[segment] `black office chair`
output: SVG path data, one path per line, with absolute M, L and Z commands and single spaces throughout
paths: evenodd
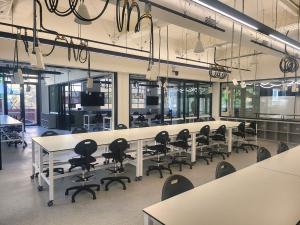
M 126 151 L 130 146 L 127 141 L 123 138 L 119 138 L 112 142 L 109 146 L 109 148 L 110 152 L 102 154 L 102 155 L 106 160 L 109 159 L 113 159 L 114 165 L 113 169 L 107 169 L 115 175 L 113 176 L 102 178 L 100 181 L 102 185 L 106 181 L 108 181 L 105 186 L 106 191 L 110 190 L 108 188 L 111 183 L 116 182 L 122 184 L 123 188 L 123 190 L 126 190 L 126 186 L 123 180 L 127 180 L 129 184 L 131 182 L 130 178 L 125 176 L 119 176 L 118 174 L 122 173 L 124 172 L 123 161 L 127 158 L 131 158 L 131 156 L 126 154 Z
M 77 127 L 73 129 L 71 133 L 74 134 L 87 133 L 88 132 L 85 128 L 81 127 Z
M 170 174 L 172 174 L 172 170 L 171 169 L 166 167 L 162 164 L 165 161 L 161 160 L 160 155 L 163 154 L 166 156 L 167 152 L 171 149 L 167 147 L 167 146 L 170 140 L 169 135 L 167 131 L 162 131 L 156 135 L 155 139 L 156 145 L 150 146 L 145 146 L 148 152 L 148 150 L 149 150 L 153 152 L 153 155 L 157 155 L 157 159 L 151 160 L 152 161 L 156 163 L 156 165 L 153 165 L 149 166 L 147 172 L 146 170 L 146 175 L 149 176 L 149 173 L 152 171 L 158 171 L 160 174 L 160 178 L 163 178 L 162 171 L 169 171 Z
M 163 187 L 162 192 L 161 200 L 163 201 L 167 199 L 175 196 L 182 193 L 190 190 L 194 188 L 194 186 L 190 180 L 183 176 L 179 175 L 173 175 L 169 177 L 168 177 L 165 182 Z
M 216 168 L 215 178 L 217 179 L 223 177 L 232 173 L 236 172 L 236 171 L 235 167 L 231 164 L 225 161 L 221 161 L 223 162 L 219 162 Z
M 211 159 L 210 152 L 209 143 L 210 127 L 209 125 L 205 125 L 205 126 L 201 128 L 199 134 L 196 135 L 197 149 L 197 153 L 200 153 L 196 155 L 197 160 L 204 160 L 209 166 L 209 159 Z
M 50 130 L 48 131 L 47 131 L 41 134 L 41 138 L 42 137 L 54 136 L 59 135 L 57 132 Z M 64 174 L 64 168 L 62 167 L 55 167 L 53 170 L 53 172 L 61 174 Z M 45 173 L 46 177 L 49 177 L 49 168 L 45 168 L 47 169 L 43 170 L 43 173 Z M 48 152 L 47 151 L 43 149 L 43 152 L 44 156 L 48 155 Z M 54 166 L 57 166 L 59 163 L 59 161 L 55 160 L 54 162 Z M 46 166 L 50 166 L 49 165 L 48 163 L 46 163 L 42 165 Z M 36 173 L 35 176 L 36 177 L 40 174 L 38 173 Z
M 226 152 L 222 149 L 227 148 L 226 143 L 226 127 L 225 125 L 221 125 L 210 137 L 212 140 L 214 145 L 217 145 L 217 148 L 214 146 L 211 147 L 211 151 L 209 153 L 211 157 L 211 162 L 216 154 L 218 156 L 222 156 L 223 160 L 225 160 L 225 156 L 229 157 L 229 154 L 227 150 Z
M 90 172 L 90 168 L 94 168 L 96 160 L 96 158 L 91 155 L 97 151 L 97 143 L 89 138 L 78 143 L 75 147 L 74 152 L 80 156 L 79 158 L 73 158 L 68 161 L 71 165 L 69 172 L 71 172 L 74 168 L 79 167 L 81 167 L 82 171 L 82 175 L 77 177 L 78 179 L 74 182 L 79 182 L 83 183 L 79 186 L 74 186 L 66 189 L 65 194 L 66 195 L 68 195 L 70 190 L 75 190 L 75 191 L 72 196 L 72 203 L 76 202 L 75 201 L 75 197 L 81 192 L 84 191 L 89 192 L 92 196 L 94 201 L 96 199 L 96 195 L 94 190 L 91 188 L 96 188 L 97 192 L 101 189 L 99 184 L 86 184 L 93 175 L 90 175 L 86 176 L 86 172 Z
M 245 143 L 243 144 L 244 148 L 248 148 L 247 147 L 251 148 L 252 151 L 254 151 L 254 150 L 259 148 L 259 146 L 250 142 L 253 141 L 253 138 L 257 136 L 256 127 L 257 125 L 256 121 L 251 121 L 249 125 L 247 126 L 245 126 Z M 252 138 L 252 140 L 249 140 L 249 137 Z
M 168 164 L 168 168 L 169 168 L 173 165 L 179 165 L 179 171 L 182 171 L 182 165 L 188 165 L 192 170 L 192 163 L 187 162 L 188 156 L 187 152 L 190 148 L 191 147 L 188 142 L 190 137 L 190 133 L 188 129 L 183 129 L 185 130 L 180 131 L 177 136 L 175 142 L 168 143 L 176 148 L 178 148 L 183 150 L 186 152 L 181 152 L 178 154 L 173 156 L 172 158 L 172 162 Z
M 282 153 L 288 150 L 289 150 L 289 148 L 287 144 L 283 142 L 280 142 L 278 146 L 277 153 L 278 154 Z
M 236 150 L 236 153 L 239 153 L 239 149 L 240 149 L 246 152 L 247 153 L 248 153 L 248 149 L 244 146 L 245 142 L 245 122 L 241 122 L 238 126 L 236 131 L 233 131 L 232 134 L 237 137 L 237 141 L 235 141 L 233 146 Z
M 266 148 L 262 147 L 258 149 L 257 154 L 257 162 L 258 162 L 262 161 L 271 157 L 271 154 Z
M 141 116 L 140 114 L 136 120 L 135 119 L 135 124 L 138 128 L 140 123 L 145 123 L 146 121 L 146 120 L 145 116 L 141 114 Z
M 148 123 L 144 121 L 145 122 L 140 122 L 138 125 L 139 128 L 142 128 L 149 127 L 149 124 Z
M 118 124 L 116 127 L 117 130 L 128 129 L 128 127 L 126 125 L 122 124 Z

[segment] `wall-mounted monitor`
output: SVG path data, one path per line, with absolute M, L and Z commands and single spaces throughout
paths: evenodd
M 81 92 L 81 106 L 104 106 L 104 93 L 102 92 L 91 92 L 87 93 L 85 92 Z
M 155 106 L 159 105 L 159 97 L 157 96 L 147 96 L 146 99 L 146 105 L 149 106 Z

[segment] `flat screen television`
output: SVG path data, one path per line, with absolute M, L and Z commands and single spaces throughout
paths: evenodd
M 149 106 L 154 106 L 159 105 L 159 97 L 157 96 L 147 96 L 146 99 L 146 105 Z
M 84 92 L 81 92 L 81 106 L 104 106 L 104 93 L 102 92 L 92 92 L 88 93 Z

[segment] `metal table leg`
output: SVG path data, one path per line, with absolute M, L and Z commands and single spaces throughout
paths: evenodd
M 191 161 L 192 163 L 196 162 L 196 133 L 193 133 L 191 134 L 192 138 L 191 153 Z
M 49 207 L 53 206 L 54 196 L 54 175 L 53 171 L 54 167 L 53 156 L 53 152 L 49 152 L 49 198 L 48 205 Z
M 22 122 L 22 147 L 25 148 L 25 144 L 24 135 L 24 129 L 25 131 L 24 126 L 24 125 Z
M 232 151 L 232 130 L 234 129 L 231 128 L 229 128 L 227 129 L 228 133 L 228 152 L 231 153 Z
M 36 171 L 35 168 L 36 163 L 35 156 L 35 146 L 36 144 L 33 140 L 32 143 L 32 174 L 31 179 L 34 179 Z
M 38 150 L 38 170 L 39 174 L 38 177 L 38 181 L 39 187 L 38 185 L 38 190 L 41 191 L 43 190 L 42 180 L 43 168 L 43 150 L 40 145 L 37 146 Z

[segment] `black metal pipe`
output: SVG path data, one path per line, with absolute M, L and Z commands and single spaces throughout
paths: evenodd
M 196 60 L 187 58 L 179 57 L 175 57 L 178 59 L 180 59 L 193 62 L 203 63 L 209 65 L 214 65 L 216 64 L 205 62 L 200 60 Z M 240 70 L 244 71 L 248 71 L 248 72 L 252 70 L 246 69 L 241 68 Z M 221 65 L 224 67 L 229 69 L 230 68 L 232 67 L 226 66 Z M 239 70 L 239 68 L 233 67 L 232 68 L 232 69 Z M 225 72 L 230 73 L 232 72 L 228 70 Z
M 97 53 L 120 57 L 134 59 L 144 61 L 148 61 L 150 57 L 141 56 L 132 54 L 117 52 L 109 50 L 102 49 L 91 47 L 87 47 L 87 51 Z M 166 64 L 185 67 L 203 70 L 209 71 L 209 67 L 200 66 L 196 65 L 177 62 L 174 61 L 160 60 L 161 63 Z M 62 47 L 67 48 L 69 47 L 67 43 L 63 42 L 56 42 L 52 40 L 47 39 L 39 38 L 39 42 L 42 44 L 51 45 L 52 47 L 55 43 L 57 47 Z M 7 32 L 0 32 L 0 37 L 16 40 L 16 34 L 12 34 Z M 33 38 L 28 36 L 26 37 L 23 35 L 21 35 L 22 38 L 28 41 L 32 42 Z M 155 58 L 154 57 L 153 62 L 159 62 L 159 59 Z M 81 46 L 79 45 L 74 44 L 75 47 L 79 48 Z
M 83 40 L 81 41 L 92 43 L 99 44 L 112 47 L 118 48 L 135 51 L 146 53 L 149 53 L 149 51 L 145 50 L 128 47 L 125 46 L 112 44 L 104 42 L 97 41 L 89 39 L 81 38 L 75 36 L 64 34 L 59 33 L 60 36 L 62 36 L 78 40 Z M 34 32 L 34 29 L 32 28 L 18 25 L 14 25 L 2 22 L 0 22 L 0 25 L 12 27 L 18 28 L 19 29 L 30 30 Z M 53 35 L 54 34 L 40 29 L 35 29 L 39 32 Z M 36 21 L 35 19 L 35 23 L 36 25 Z M 36 26 L 35 24 L 34 26 Z

